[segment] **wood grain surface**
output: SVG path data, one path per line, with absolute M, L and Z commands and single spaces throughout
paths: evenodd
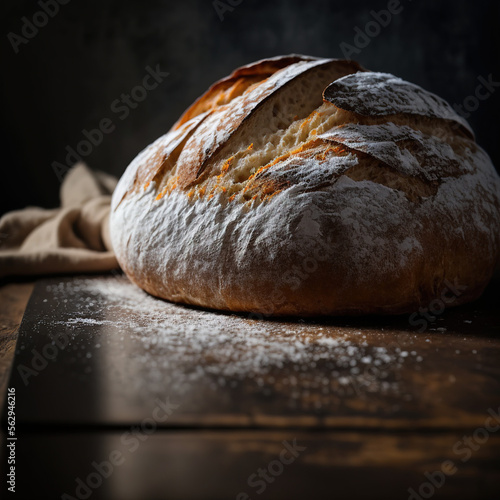
M 456 455 L 452 450 L 464 437 L 462 433 L 352 432 L 317 432 L 289 429 L 285 430 L 218 430 L 159 431 L 146 438 L 132 452 L 122 441 L 123 432 L 85 433 L 57 433 L 29 434 L 23 437 L 23 444 L 30 452 L 19 465 L 19 470 L 29 475 L 34 494 L 41 483 L 58 498 L 63 492 L 75 496 L 77 477 L 83 479 L 94 470 L 90 463 L 108 461 L 113 452 L 120 452 L 123 460 L 97 489 L 93 489 L 91 498 L 128 500 L 147 499 L 286 499 L 408 499 L 413 489 L 421 498 L 498 500 L 500 476 L 499 458 L 500 436 L 494 435 L 487 444 L 478 448 L 467 461 L 464 454 Z M 296 457 L 286 451 L 286 444 L 296 449 Z M 53 450 L 51 457 L 47 457 L 47 449 Z M 47 474 L 47 469 L 60 472 Z M 428 480 L 429 475 L 433 480 L 437 487 Z
M 373 360 L 382 345 L 390 355 L 390 363 L 367 378 L 352 375 L 352 367 L 334 364 L 345 355 L 342 350 L 330 359 L 272 367 L 259 377 L 207 376 L 188 389 L 176 385 L 191 358 L 182 358 L 182 345 L 175 347 L 176 363 L 162 365 L 161 375 L 170 377 L 169 395 L 182 406 L 151 434 L 143 435 L 138 448 L 131 453 L 123 439 L 132 422 L 140 422 L 141 416 L 150 415 L 154 384 L 136 392 L 131 384 L 122 386 L 102 421 L 106 426 L 99 429 L 99 421 L 80 421 L 76 428 L 57 426 L 85 412 L 78 400 L 62 409 L 61 423 L 23 434 L 22 445 L 30 454 L 21 455 L 19 468 L 35 480 L 24 487 L 27 494 L 32 494 L 49 469 L 67 471 L 44 482 L 50 495 L 75 494 L 75 477 L 85 477 L 93 460 L 104 460 L 115 449 L 128 458 L 91 497 L 108 499 L 163 498 L 395 498 L 500 498 L 500 403 L 500 323 L 497 310 L 500 280 L 494 279 L 479 302 L 438 313 L 422 333 L 407 317 L 319 320 L 311 322 L 257 320 L 286 340 L 306 332 L 312 343 L 325 338 L 349 342 L 346 349 L 357 349 L 355 356 Z M 108 296 L 82 291 L 82 300 L 93 299 L 93 322 L 101 321 L 100 339 L 109 338 L 108 353 L 118 352 L 127 362 L 112 366 L 143 380 L 150 380 L 152 359 L 167 357 L 169 352 L 149 345 L 146 350 L 151 354 L 146 363 L 137 364 L 137 333 L 125 339 L 106 325 L 118 323 L 125 310 L 128 324 L 144 324 L 132 310 L 110 304 Z M 0 374 L 10 371 L 18 326 L 34 283 L 5 283 L 0 289 L 1 336 L 0 341 Z M 293 462 L 282 467 L 277 463 L 285 441 L 304 447 Z M 46 403 L 49 409 L 66 390 L 79 392 L 77 378 L 65 377 L 54 391 L 54 402 Z M 188 308 L 182 311 L 183 326 L 207 317 L 206 312 Z M 249 328 L 258 323 L 221 317 L 220 325 Z M 204 352 L 204 367 L 217 368 L 217 352 Z M 59 301 L 57 318 L 75 317 L 74 310 Z M 40 315 L 41 335 L 51 319 L 52 308 Z M 267 474 L 268 480 L 252 476 L 260 468 L 270 468 L 279 474 Z M 58 375 L 56 362 L 43 373 L 52 383 Z M 41 291 L 31 299 L 33 308 L 47 304 Z M 120 385 L 107 378 L 107 396 L 113 400 L 111 389 Z M 49 460 L 44 451 L 49 447 L 56 451 Z M 26 317 L 27 325 L 36 325 L 36 317 Z M 76 332 L 86 336 L 84 324 L 78 326 Z M 339 385 L 338 380 L 350 376 L 349 383 Z M 60 298 L 70 291 L 71 286 L 60 290 Z M 45 412 L 40 405 L 36 418 L 42 418 Z M 5 374 L 1 391 L 3 399 L 7 380 Z M 117 414 L 125 416 L 121 423 L 115 419 Z M 37 385 L 32 383 L 33 394 L 36 399 Z M 34 466 L 46 458 L 44 467 Z M 319 382 L 327 380 L 328 389 Z M 169 306 L 169 312 L 180 306 Z
M 25 309 L 34 286 L 34 282 L 20 282 L 18 283 L 5 283 L 0 286 L 0 403 L 3 406 L 7 383 L 14 354 L 15 346 L 17 338 L 17 334 Z

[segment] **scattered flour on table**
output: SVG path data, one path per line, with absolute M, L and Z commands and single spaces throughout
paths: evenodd
M 100 344 L 112 342 L 118 357 L 125 355 L 127 369 L 137 372 L 141 383 L 146 379 L 149 384 L 162 384 L 169 377 L 168 383 L 177 385 L 178 390 L 203 381 L 214 388 L 227 385 L 234 388 L 243 381 L 249 381 L 266 394 L 270 384 L 277 383 L 287 386 L 292 398 L 309 390 L 328 399 L 332 395 L 361 397 L 370 393 L 381 393 L 398 398 L 410 398 L 400 387 L 399 370 L 411 357 L 414 364 L 423 359 L 414 351 L 408 351 L 396 345 L 374 345 L 373 340 L 367 341 L 370 331 L 301 321 L 278 321 L 251 319 L 240 315 L 232 315 L 185 307 L 153 298 L 121 276 L 105 278 L 79 278 L 47 286 L 56 301 L 70 300 L 72 306 L 58 314 L 58 323 L 75 332 L 87 331 L 89 326 L 105 332 L 99 339 Z M 321 406 L 321 401 L 316 400 L 315 405 Z

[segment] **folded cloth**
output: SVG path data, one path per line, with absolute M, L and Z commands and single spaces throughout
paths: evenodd
M 84 163 L 77 163 L 66 175 L 60 189 L 61 207 L 56 209 L 46 209 L 31 207 L 5 214 L 0 220 L 0 277 L 19 275 L 39 275 L 53 273 L 96 272 L 115 269 L 118 265 L 112 249 L 109 233 L 109 216 L 111 196 L 117 182 L 115 178 L 107 174 L 90 170 Z

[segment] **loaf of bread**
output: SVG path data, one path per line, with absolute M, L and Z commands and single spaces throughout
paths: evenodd
M 132 281 L 151 294 L 175 302 L 229 311 L 298 316 L 410 313 L 438 299 L 453 307 L 479 297 L 492 275 L 500 250 L 500 180 L 487 154 L 477 145 L 468 123 L 443 99 L 393 75 L 367 71 L 354 62 L 292 55 L 263 60 L 237 69 L 228 77 L 216 83 L 187 109 L 170 131 L 141 152 L 126 170 L 112 198 L 111 239 L 119 264 Z

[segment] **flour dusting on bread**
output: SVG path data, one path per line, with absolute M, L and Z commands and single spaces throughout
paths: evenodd
M 468 288 L 452 305 L 475 299 L 487 284 L 500 251 L 500 181 L 486 153 L 475 142 L 470 126 L 440 97 L 391 75 L 366 71 L 354 62 L 285 55 L 244 67 L 214 85 L 188 109 L 171 131 L 148 148 L 129 166 L 113 197 L 111 231 L 117 257 L 127 275 L 147 292 L 170 300 L 225 310 L 257 312 L 272 315 L 357 314 L 410 312 L 438 297 L 446 281 L 458 281 Z

